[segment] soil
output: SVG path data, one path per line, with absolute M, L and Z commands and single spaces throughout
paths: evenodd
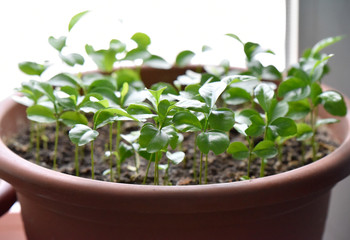
M 233 159 L 230 154 L 224 153 L 217 156 L 209 152 L 208 159 L 208 171 L 207 184 L 240 181 L 247 175 L 247 160 L 240 161 Z M 265 167 L 265 176 L 273 175 L 287 171 L 312 163 L 312 152 L 311 148 L 308 144 L 303 152 L 302 144 L 294 139 L 287 141 L 282 150 L 282 160 L 278 160 L 277 157 L 267 160 Z M 182 150 L 186 155 L 186 160 L 177 165 L 171 164 L 168 171 L 168 180 L 165 176 L 165 170 L 160 170 L 160 184 L 173 185 L 187 185 L 198 184 L 198 177 L 195 181 L 193 177 L 194 139 L 194 134 L 184 134 L 184 138 Z M 110 181 L 110 176 L 107 170 L 109 169 L 109 161 L 105 154 L 108 135 L 107 127 L 99 129 L 99 135 L 94 145 L 95 165 L 95 179 L 105 181 Z M 60 134 L 59 139 L 57 161 L 58 171 L 68 174 L 75 175 L 74 155 L 75 147 L 70 141 L 68 137 L 68 129 L 64 129 Z M 32 148 L 29 139 L 29 127 L 27 127 L 7 143 L 9 148 L 25 159 L 35 163 L 35 143 Z M 146 172 L 148 161 L 141 158 L 140 170 L 137 174 L 135 170 L 135 161 L 133 157 L 123 162 L 121 168 L 121 172 L 118 182 L 132 184 L 142 184 Z M 48 125 L 45 129 L 43 136 L 48 139 L 47 144 L 41 143 L 39 165 L 51 169 L 53 161 L 54 137 L 54 126 Z M 332 152 L 339 145 L 328 134 L 327 129 L 319 129 L 317 134 L 318 148 L 318 159 Z M 81 147 L 80 151 L 84 153 L 84 157 L 80 156 L 80 177 L 91 178 L 90 151 L 90 143 L 85 146 Z M 255 178 L 259 177 L 261 160 L 257 158 L 253 160 L 250 173 L 250 178 Z M 152 162 L 147 179 L 146 184 L 153 184 L 154 180 L 153 176 L 154 171 Z M 230 131 L 230 137 L 231 141 L 245 141 L 234 131 Z M 135 126 L 130 123 L 126 122 L 123 125 L 123 132 L 135 130 Z M 199 153 L 197 150 L 197 166 L 196 170 L 198 175 L 199 157 Z M 165 164 L 167 160 L 163 157 L 160 163 Z M 300 159 L 303 154 L 304 160 Z M 256 138 L 256 143 L 260 140 Z

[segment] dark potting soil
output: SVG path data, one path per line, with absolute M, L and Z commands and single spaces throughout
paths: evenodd
M 273 175 L 287 171 L 312 163 L 312 149 L 308 143 L 304 148 L 300 142 L 292 139 L 286 142 L 281 153 L 282 157 L 280 161 L 277 157 L 267 160 L 265 167 L 265 176 Z M 216 156 L 211 151 L 208 155 L 208 169 L 207 184 L 240 181 L 247 173 L 247 160 L 234 160 L 230 154 L 224 153 Z M 168 171 L 168 178 L 165 177 L 165 170 L 159 170 L 160 180 L 160 184 L 173 185 L 187 185 L 198 184 L 198 177 L 196 181 L 193 176 L 194 140 L 194 134 L 184 134 L 184 140 L 182 146 L 182 150 L 186 155 L 185 161 L 177 165 L 171 164 Z M 99 135 L 94 145 L 95 167 L 95 179 L 106 181 L 110 181 L 110 176 L 108 172 L 109 166 L 109 158 L 104 154 L 107 150 L 108 136 L 108 127 L 99 129 Z M 58 172 L 75 175 L 75 166 L 74 161 L 75 147 L 70 141 L 68 137 L 68 128 L 60 132 L 57 159 Z M 36 158 L 36 147 L 34 142 L 32 147 L 29 140 L 29 127 L 27 127 L 7 143 L 8 147 L 22 157 L 32 162 L 37 163 Z M 118 182 L 132 184 L 142 184 L 143 180 L 145 176 L 148 162 L 141 157 L 140 166 L 138 173 L 135 170 L 135 158 L 131 157 L 121 164 L 121 172 Z M 38 164 L 47 168 L 52 168 L 53 160 L 54 139 L 55 131 L 54 126 L 48 125 L 42 133 L 39 156 L 40 160 Z M 320 128 L 317 134 L 318 150 L 317 158 L 322 158 L 334 150 L 338 145 L 327 132 L 326 128 Z M 79 177 L 91 178 L 91 172 L 90 143 L 80 148 L 79 162 L 80 166 Z M 253 160 L 250 172 L 250 178 L 256 178 L 260 176 L 261 159 L 257 158 Z M 154 166 L 152 162 L 147 179 L 146 184 L 153 184 Z M 230 136 L 231 141 L 245 141 L 235 131 L 231 131 Z M 128 122 L 123 123 L 123 132 L 135 130 L 135 126 Z M 197 177 L 199 174 L 199 151 L 196 152 L 196 167 Z M 160 164 L 166 164 L 167 160 L 163 157 Z M 115 158 L 113 158 L 113 169 L 116 169 Z M 114 172 L 114 181 L 117 181 L 118 176 Z M 203 184 L 204 182 L 204 160 L 203 158 Z M 256 144 L 259 140 L 260 139 L 256 139 Z M 300 158 L 304 155 L 304 159 Z

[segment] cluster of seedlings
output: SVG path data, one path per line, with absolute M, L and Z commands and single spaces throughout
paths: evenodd
M 335 91 L 324 91 L 321 86 L 321 79 L 328 71 L 327 62 L 333 56 L 320 53 L 324 48 L 340 40 L 340 37 L 327 38 L 317 43 L 313 48 L 306 50 L 299 62 L 283 75 L 273 65 L 263 66 L 256 56 L 262 53 L 273 54 L 256 43 L 242 41 L 234 34 L 226 35 L 242 43 L 247 63 L 247 69 L 238 73 L 233 71 L 225 61 L 213 71 L 190 71 L 174 80 L 173 84 L 158 82 L 147 90 L 140 78 L 140 65 L 129 68 L 123 67 L 115 68 L 116 64 L 139 61 L 142 65 L 167 67 L 171 66 L 164 59 L 149 52 L 150 39 L 145 33 L 135 33 L 131 39 L 136 43 L 136 47 L 130 50 L 123 42 L 115 39 L 110 42 L 108 49 L 95 50 L 90 44 L 85 46 L 86 52 L 99 68 L 98 72 L 79 74 L 59 73 L 47 81 L 39 79 L 50 65 L 31 62 L 23 62 L 18 65 L 25 74 L 38 76 L 39 80 L 33 80 L 23 83 L 15 100 L 27 106 L 27 116 L 30 121 L 30 137 L 32 149 L 36 152 L 37 161 L 40 161 L 39 147 L 45 142 L 45 125 L 55 124 L 55 146 L 52 158 L 53 170 L 57 168 L 57 149 L 61 127 L 69 128 L 69 138 L 75 147 L 75 173 L 79 176 L 79 154 L 84 154 L 80 146 L 91 144 L 91 178 L 95 178 L 94 173 L 94 142 L 99 136 L 99 129 L 105 126 L 109 126 L 109 137 L 105 140 L 107 147 L 105 155 L 108 159 L 110 168 L 104 172 L 110 176 L 110 181 L 118 181 L 123 163 L 127 158 L 135 158 L 134 171 L 139 172 L 141 158 L 148 161 L 145 178 L 145 182 L 152 164 L 154 168 L 154 185 L 160 184 L 160 169 L 164 170 L 164 179 L 168 178 L 168 171 L 170 164 L 178 164 L 183 161 L 192 161 L 194 181 L 200 184 L 207 183 L 208 165 L 208 155 L 211 151 L 216 155 L 226 152 L 232 155 L 233 159 L 248 161 L 245 179 L 249 179 L 251 164 L 254 159 L 260 159 L 260 177 L 264 176 L 266 160 L 275 157 L 280 161 L 283 145 L 289 139 L 294 138 L 302 143 L 304 149 L 307 145 L 312 148 L 313 160 L 317 160 L 318 143 L 315 138 L 317 129 L 320 125 L 338 122 L 337 118 L 317 119 L 320 104 L 333 116 L 344 116 L 347 110 L 342 95 Z M 63 62 L 71 66 L 84 64 L 84 57 L 76 53 L 65 54 L 66 44 L 66 37 L 55 38 L 50 36 L 48 43 L 57 50 Z M 194 135 L 194 153 L 194 159 L 187 159 L 181 148 L 184 133 Z M 182 67 L 188 64 L 194 55 L 192 51 L 183 51 L 176 57 L 176 65 Z M 246 141 L 238 142 L 231 142 L 229 133 L 234 130 L 242 135 Z M 126 121 L 133 121 L 138 129 L 132 132 L 121 132 Z M 69 26 L 69 32 L 78 21 L 86 12 L 82 12 L 71 19 Z M 160 164 L 162 159 L 167 159 L 165 164 Z

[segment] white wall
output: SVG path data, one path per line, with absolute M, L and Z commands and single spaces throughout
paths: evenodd
M 244 58 L 241 46 L 232 39 L 223 36 L 227 33 L 234 33 L 240 36 L 243 41 L 254 41 L 276 52 L 276 57 L 266 60 L 276 64 L 282 70 L 284 66 L 284 20 L 285 16 L 284 1 L 276 0 L 269 0 L 265 1 L 253 0 L 242 1 L 238 0 L 195 0 L 191 1 L 185 0 L 168 1 L 156 0 L 98 0 L 63 0 L 59 1 L 41 0 L 13 0 L 9 1 L 0 1 L 0 75 L 3 83 L 0 89 L 0 100 L 11 94 L 12 89 L 28 78 L 17 69 L 18 62 L 31 60 L 41 62 L 48 59 L 57 59 L 56 53 L 47 42 L 48 37 L 52 35 L 56 37 L 67 34 L 68 22 L 73 15 L 84 10 L 93 10 L 84 17 L 69 35 L 68 44 L 73 51 L 83 51 L 86 43 L 92 44 L 98 48 L 106 48 L 110 39 L 114 38 L 123 39 L 130 38 L 134 32 L 140 31 L 149 34 L 152 39 L 152 48 L 154 52 L 173 62 L 177 52 L 187 49 L 198 52 L 204 44 L 211 46 L 218 51 L 219 56 L 211 56 L 207 61 L 217 64 L 221 58 L 229 58 L 234 66 L 244 66 Z

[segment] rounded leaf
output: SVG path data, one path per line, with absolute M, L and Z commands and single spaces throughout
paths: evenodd
M 79 145 L 80 146 L 84 145 L 90 142 L 95 140 L 99 134 L 96 130 L 94 130 L 87 126 L 82 124 L 76 124 L 69 132 L 69 137 L 72 142 Z
M 26 110 L 27 116 L 29 120 L 41 123 L 51 123 L 56 121 L 56 118 L 54 114 L 51 109 L 44 106 L 38 105 L 33 105 L 35 106 L 28 107 Z
M 227 153 L 232 154 L 232 156 L 236 159 L 240 160 L 247 159 L 249 155 L 249 151 L 248 147 L 241 142 L 231 142 L 227 150 Z
M 297 128 L 296 124 L 292 119 L 284 117 L 279 117 L 281 118 L 278 118 L 274 121 L 271 123 L 270 128 L 271 128 L 277 132 L 279 136 L 285 137 L 287 136 L 291 136 L 297 133 Z
M 166 156 L 172 163 L 177 164 L 181 163 L 184 159 L 185 157 L 185 153 L 180 151 L 172 153 L 168 151 L 166 152 Z
M 323 105 L 327 112 L 335 116 L 345 116 L 347 112 L 347 110 L 345 102 L 341 94 L 335 91 L 326 91 L 319 95 L 319 97 L 321 100 Z
M 181 52 L 176 56 L 176 60 L 175 62 L 177 66 L 183 67 L 189 64 L 194 56 L 195 56 L 194 52 L 187 50 Z
M 202 153 L 207 154 L 211 151 L 212 151 L 217 155 L 221 153 L 225 152 L 230 143 L 228 136 L 225 133 L 217 131 L 210 131 L 208 132 L 203 132 L 198 135 L 197 134 L 196 143 L 198 147 Z
M 140 132 L 140 134 L 139 143 L 142 148 L 146 148 L 147 152 L 149 153 L 153 153 L 158 152 L 163 149 L 168 145 L 169 139 L 168 135 L 164 132 L 158 129 L 154 126 L 151 124 L 145 124 L 142 128 Z
M 211 128 L 216 130 L 220 130 L 226 132 L 233 128 L 233 126 L 235 122 L 234 112 L 230 109 L 226 108 L 219 108 L 221 109 L 213 110 L 209 116 L 208 120 Z
M 265 140 L 260 142 L 254 147 L 253 152 L 255 154 L 259 157 L 262 158 L 271 158 L 277 155 L 278 152 L 276 147 L 275 146 L 274 142 L 267 140 Z
M 82 114 L 78 112 L 70 111 L 68 111 L 61 114 L 60 119 L 65 125 L 69 126 L 73 126 L 77 124 L 81 124 L 86 125 L 88 124 L 88 119 Z
M 190 112 L 184 111 L 180 112 L 178 112 L 174 115 L 172 120 L 176 129 L 177 129 L 184 132 L 196 132 L 201 130 L 202 126 L 200 122 L 196 116 Z

